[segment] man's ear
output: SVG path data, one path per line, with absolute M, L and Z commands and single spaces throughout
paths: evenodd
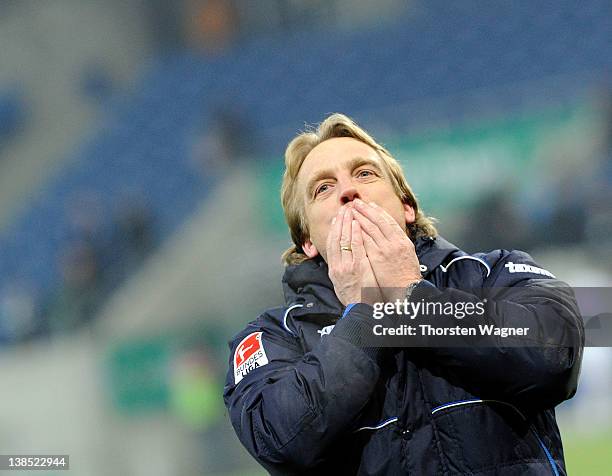
M 316 247 L 309 238 L 304 243 L 302 247 L 302 248 L 304 252 L 309 258 L 313 258 L 320 254 Z
M 416 216 L 415 212 L 413 207 L 408 204 L 403 203 L 405 218 L 407 224 L 411 224 L 415 222 Z

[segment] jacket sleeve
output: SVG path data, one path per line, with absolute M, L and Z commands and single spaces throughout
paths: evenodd
M 453 324 L 469 325 L 480 324 L 498 327 L 529 328 L 528 337 L 507 339 L 496 336 L 478 336 L 481 340 L 476 346 L 439 347 L 432 344 L 425 352 L 446 375 L 475 394 L 514 402 L 524 408 L 542 409 L 554 406 L 573 396 L 576 391 L 584 344 L 584 327 L 573 292 L 569 286 L 535 264 L 528 254 L 518 251 L 508 252 L 498 251 L 493 253 L 501 256 L 487 256 L 489 262 L 495 263 L 484 282 L 484 292 L 492 298 L 483 317 L 471 321 L 466 318 Z M 425 283 L 420 293 L 449 302 L 476 302 L 481 299 L 469 290 L 451 289 L 438 289 L 429 283 Z M 479 267 L 473 261 L 465 265 Z
M 330 334 L 323 337 L 317 347 L 305 354 L 301 351 L 298 339 L 262 316 L 230 343 L 231 355 L 230 366 L 224 391 L 224 401 L 230 415 L 231 422 L 240 440 L 250 453 L 271 473 L 299 473 L 314 467 L 322 461 L 326 451 L 335 440 L 353 429 L 358 415 L 369 399 L 379 378 L 381 350 L 364 348 L 358 345 L 360 329 L 370 323 L 372 307 L 357 303 L 339 320 Z M 236 352 L 243 352 L 239 347 L 245 337 L 260 332 L 265 358 L 259 357 L 261 364 L 244 375 L 235 376 Z

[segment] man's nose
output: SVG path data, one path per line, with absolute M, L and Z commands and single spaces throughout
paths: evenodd
M 347 203 L 351 202 L 357 198 L 361 198 L 359 192 L 355 186 L 349 183 L 344 189 L 343 187 L 340 197 L 340 201 L 341 205 L 347 204 Z

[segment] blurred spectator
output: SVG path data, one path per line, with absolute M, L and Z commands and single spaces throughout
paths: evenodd
M 542 244 L 569 245 L 575 245 L 583 242 L 585 238 L 585 228 L 587 219 L 586 198 L 586 185 L 577 177 L 570 175 L 561 177 L 560 182 L 556 184 L 556 199 L 554 203 L 550 220 L 551 221 L 540 224 L 539 234 L 541 238 Z
M 465 232 L 462 242 L 468 244 L 470 252 L 484 251 L 496 248 L 513 249 L 529 249 L 531 245 L 528 241 L 529 231 L 526 227 L 524 221 L 518 216 L 513 197 L 517 193 L 510 187 L 498 190 L 492 190 L 480 198 L 469 215 L 468 222 L 464 228 Z
M 115 82 L 108 68 L 96 61 L 85 66 L 82 71 L 80 80 L 81 91 L 85 97 L 99 104 L 103 104 L 111 97 L 115 90 Z
M 594 150 L 592 137 L 587 137 L 571 122 L 557 130 L 543 143 L 533 171 L 521 184 L 522 213 L 525 217 L 526 227 L 530 230 L 529 245 L 524 248 L 543 247 L 573 246 L 585 243 L 587 224 L 589 217 L 589 190 L 592 186 L 594 169 Z
M 92 317 L 102 302 L 103 292 L 99 258 L 94 248 L 85 240 L 68 244 L 60 258 L 60 265 L 62 281 L 57 293 L 52 296 L 46 310 L 46 317 L 48 328 L 52 334 L 58 334 L 75 329 Z
M 184 35 L 182 23 L 184 2 L 179 2 L 164 0 L 149 0 L 142 4 L 146 11 L 151 31 L 151 38 L 156 50 L 162 53 L 167 53 L 178 49 L 184 46 Z
M 237 14 L 231 1 L 227 0 L 191 0 L 189 5 L 188 26 L 189 36 L 194 46 L 207 52 L 213 54 L 219 53 L 229 46 L 236 34 L 237 28 Z
M 302 28 L 307 27 L 321 23 L 324 24 L 332 19 L 335 19 L 337 15 L 336 5 L 337 1 L 333 0 L 276 0 L 276 4 L 279 12 L 281 28 L 286 31 L 293 31 L 297 28 Z
M 201 462 L 201 474 L 222 474 L 231 470 L 239 472 L 241 463 L 240 458 L 242 451 L 239 445 L 235 444 L 235 436 L 227 430 L 227 421 L 224 416 L 225 410 L 220 397 L 226 370 L 226 348 L 228 336 L 231 332 L 227 329 L 226 324 L 230 319 L 223 318 L 223 323 L 207 321 L 202 333 L 196 329 L 180 344 L 176 346 L 171 367 L 170 382 L 170 409 L 185 428 L 191 430 L 198 440 L 198 456 Z
M 110 266 L 109 273 L 113 274 L 113 280 L 124 278 L 137 268 L 153 250 L 156 242 L 154 230 L 154 222 L 151 209 L 140 195 L 129 194 L 122 198 L 112 224 L 113 229 L 111 242 L 109 248 L 109 255 Z
M 235 163 L 258 154 L 258 140 L 254 130 L 245 113 L 237 106 L 229 102 L 216 108 L 213 113 L 209 124 L 205 124 L 202 130 L 196 133 L 198 137 L 194 142 L 194 160 L 199 169 L 207 176 L 222 172 L 228 168 L 230 164 Z
M 50 295 L 46 306 L 44 319 L 50 332 L 56 334 L 74 329 L 93 318 L 107 297 L 129 274 L 135 270 L 152 251 L 155 244 L 152 215 L 145 201 L 136 195 L 127 195 L 122 199 L 116 216 L 108 216 L 97 195 L 90 191 L 82 191 L 72 199 L 68 209 L 69 221 L 71 227 L 67 244 L 61 254 L 59 262 L 61 285 Z
M 107 214 L 104 204 L 104 199 L 99 193 L 91 189 L 81 189 L 70 196 L 66 203 L 66 212 L 69 230 L 68 230 L 70 239 L 75 240 L 80 240 L 88 242 L 93 246 L 99 249 L 103 247 L 105 218 Z
M 233 0 L 239 16 L 241 33 L 245 38 L 250 35 L 267 34 L 278 32 L 292 33 L 296 31 L 317 27 L 335 27 L 342 24 L 351 25 L 353 20 L 359 17 L 368 19 L 370 24 L 378 20 L 374 15 L 382 12 L 378 1 L 376 5 L 371 3 L 350 1 L 345 0 L 345 4 L 337 0 L 259 0 L 255 2 L 248 0 Z M 382 9 L 388 11 L 388 6 Z M 398 14 L 396 8 L 393 13 Z
M 187 349 L 177 354 L 174 359 L 171 372 L 171 404 L 178 419 L 187 427 L 196 431 L 205 431 L 221 419 L 220 404 L 218 396 L 222 386 L 220 375 L 222 374 L 217 363 L 206 348 L 202 347 Z

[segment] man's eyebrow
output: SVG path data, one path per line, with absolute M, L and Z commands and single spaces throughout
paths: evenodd
M 354 170 L 365 165 L 369 165 L 376 169 L 377 171 L 381 172 L 381 168 L 379 164 L 374 159 L 362 157 L 354 157 L 348 161 L 347 165 L 350 170 Z M 308 181 L 306 190 L 309 196 L 312 194 L 313 189 L 317 182 L 326 178 L 331 177 L 334 173 L 333 169 L 324 169 L 316 172 L 314 176 Z
M 376 161 L 374 159 L 362 157 L 356 157 L 351 159 L 348 164 L 350 169 L 353 170 L 365 165 L 370 165 L 377 169 L 380 173 L 381 169 L 380 164 Z

